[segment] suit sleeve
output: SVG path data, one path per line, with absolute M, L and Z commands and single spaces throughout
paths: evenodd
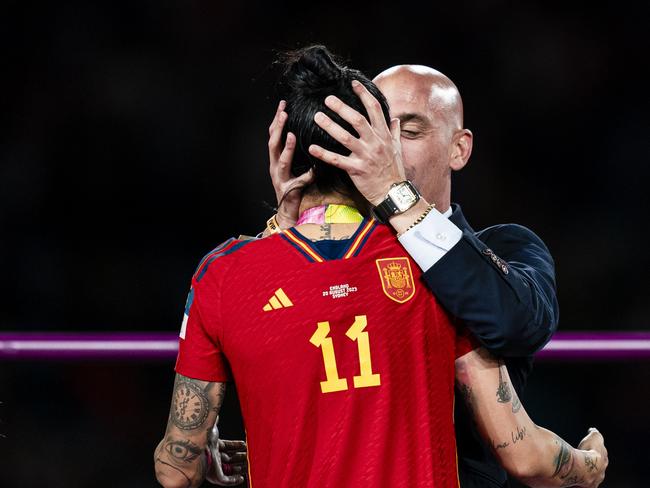
M 497 355 L 509 357 L 531 356 L 545 345 L 557 328 L 559 312 L 556 296 L 554 263 L 549 251 L 540 238 L 527 228 L 514 224 L 507 224 L 488 228 L 477 234 L 465 229 L 461 239 L 432 266 L 422 276 L 443 307 L 455 317 L 461 320 L 482 345 Z

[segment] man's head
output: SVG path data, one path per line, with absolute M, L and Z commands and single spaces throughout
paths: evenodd
M 325 105 L 324 100 L 329 95 L 334 95 L 367 118 L 368 114 L 361 101 L 352 90 L 351 82 L 356 79 L 366 87 L 380 102 L 385 118 L 389 124 L 389 109 L 386 99 L 376 86 L 361 72 L 338 64 L 324 46 L 312 46 L 289 54 L 285 62 L 286 67 L 279 83 L 280 94 L 286 101 L 286 112 L 288 116 L 284 129 L 283 140 L 289 131 L 296 135 L 296 148 L 292 164 L 292 172 L 296 177 L 314 167 L 314 187 L 321 195 L 336 192 L 348 195 L 356 194 L 356 190 L 347 173 L 321 161 L 309 154 L 308 149 L 311 144 L 315 144 L 325 149 L 349 156 L 350 151 L 335 140 L 314 122 L 314 117 L 317 112 L 323 112 L 353 135 L 358 136 L 355 130 L 345 121 Z
M 436 204 L 441 211 L 447 209 L 450 203 L 451 181 L 451 172 L 462 169 L 470 157 L 472 148 L 472 133 L 463 127 L 463 109 L 461 97 L 455 84 L 442 73 L 429 67 L 416 65 L 400 65 L 385 70 L 373 80 L 389 102 L 391 117 L 400 119 L 402 150 L 406 177 L 412 181 L 428 201 Z

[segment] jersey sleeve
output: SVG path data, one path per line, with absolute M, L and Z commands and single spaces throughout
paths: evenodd
M 177 373 L 190 378 L 213 382 L 223 382 L 231 380 L 231 372 L 227 361 L 224 355 L 215 330 L 205 320 L 214 314 L 209 307 L 203 308 L 199 296 L 200 292 L 194 282 L 188 296 L 179 339 L 179 349 L 175 369 Z

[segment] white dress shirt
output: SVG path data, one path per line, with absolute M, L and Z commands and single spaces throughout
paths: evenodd
M 453 213 L 451 207 L 443 213 L 433 208 L 422 221 L 400 236 L 398 240 L 423 271 L 427 271 L 437 262 L 456 244 L 461 240 L 462 231 L 447 218 Z

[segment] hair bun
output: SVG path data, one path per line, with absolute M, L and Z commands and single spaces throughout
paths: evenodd
M 332 54 L 323 45 L 315 45 L 290 53 L 285 61 L 286 68 L 279 84 L 286 90 L 295 91 L 302 91 L 307 94 L 329 89 L 340 82 L 344 74 L 345 68 L 338 65 L 333 58 Z

